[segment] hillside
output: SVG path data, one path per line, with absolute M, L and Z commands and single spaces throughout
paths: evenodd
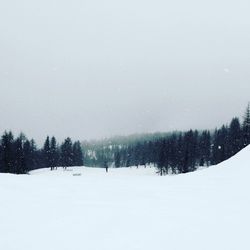
M 27 250 L 31 249 L 42 250 L 83 250 L 163 250 L 167 249 L 176 250 L 220 250 L 225 249 L 229 250 L 250 249 L 250 244 L 247 236 L 250 220 L 249 178 L 250 174 L 250 147 L 247 147 L 235 156 L 219 165 L 184 175 L 159 177 L 155 173 L 155 168 L 133 168 L 111 169 L 107 175 L 103 169 L 91 168 L 71 168 L 68 172 L 61 169 L 52 172 L 46 169 L 33 171 L 30 175 L 20 176 L 0 174 L 0 249 L 9 250 Z

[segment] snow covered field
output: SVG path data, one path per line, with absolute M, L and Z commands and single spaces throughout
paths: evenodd
M 73 168 L 68 171 L 59 170 L 52 172 L 48 170 L 38 170 L 33 172 L 28 176 L 19 176 L 0 174 L 0 250 L 167 250 L 249 250 L 250 212 L 250 146 L 231 159 L 217 166 L 184 175 L 159 177 L 153 168 L 111 169 L 107 175 L 104 169 L 78 168 Z M 81 173 L 81 177 L 72 175 Z

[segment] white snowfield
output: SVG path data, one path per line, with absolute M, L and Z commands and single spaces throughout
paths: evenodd
M 68 171 L 59 170 L 51 172 L 47 169 L 34 171 L 30 175 L 20 176 L 0 174 L 0 250 L 167 250 L 250 250 L 250 146 L 232 158 L 217 166 L 184 175 L 159 177 L 155 173 L 155 168 L 145 168 L 111 169 L 107 175 L 104 169 L 78 168 L 72 168 Z

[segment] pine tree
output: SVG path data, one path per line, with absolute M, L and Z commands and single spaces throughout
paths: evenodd
M 158 142 L 159 148 L 158 160 L 157 165 L 159 172 L 161 176 L 166 172 L 165 167 L 166 167 L 165 162 L 166 164 L 166 141 L 164 140 L 162 140 Z
M 14 150 L 15 158 L 13 166 L 14 168 L 14 173 L 19 174 L 23 174 L 27 172 L 28 171 L 27 168 L 25 160 L 24 149 L 24 144 L 26 140 L 25 136 L 23 134 L 19 134 L 21 135 L 15 140 L 14 145 Z
M 61 163 L 64 168 L 65 169 L 70 166 L 73 166 L 73 148 L 72 141 L 69 137 L 67 138 L 66 138 L 64 142 L 61 146 Z
M 51 154 L 50 143 L 50 139 L 48 135 L 47 137 L 44 144 L 43 150 L 44 164 L 46 168 L 51 168 Z
M 125 166 L 128 167 L 132 166 L 131 165 L 131 147 L 127 147 L 126 152 L 126 162 Z
M 183 158 L 184 160 L 182 169 L 182 173 L 187 173 L 195 170 L 196 169 L 197 155 L 197 150 L 198 136 L 198 132 L 196 131 L 190 130 L 184 134 L 183 143 L 184 149 L 183 154 L 184 152 Z
M 231 156 L 230 152 L 229 135 L 229 130 L 227 126 L 223 125 L 220 129 L 215 131 L 214 136 L 212 152 L 212 162 L 213 164 L 217 164 L 227 159 Z
M 32 169 L 36 169 L 42 166 L 42 163 L 40 163 L 40 159 L 39 155 L 41 155 L 41 150 L 37 150 L 36 144 L 33 138 L 32 140 L 31 138 L 30 143 L 30 158 L 28 158 L 29 160 L 28 159 L 29 163 L 28 166 L 30 170 Z
M 169 138 L 168 147 L 169 147 L 168 152 L 168 164 L 170 169 L 173 174 L 176 174 L 178 170 L 177 158 L 178 150 L 178 137 L 175 133 Z
M 117 151 L 116 151 L 114 156 L 115 160 L 115 167 L 118 168 L 121 166 L 121 156 L 118 148 Z
M 211 151 L 211 136 L 209 131 L 203 131 L 199 137 L 198 148 L 199 148 L 197 152 L 198 153 L 197 157 L 199 157 L 199 164 L 200 166 L 204 166 L 204 165 L 208 166 L 210 165 Z
M 83 166 L 83 154 L 81 145 L 82 144 L 78 141 L 74 143 L 73 146 L 73 165 L 76 166 Z
M 59 154 L 57 146 L 57 143 L 55 138 L 54 135 L 51 139 L 50 145 L 49 156 L 50 166 L 51 170 L 53 170 L 58 166 Z
M 5 173 L 14 173 L 14 147 L 13 149 L 14 138 L 12 132 L 5 132 L 2 137 L 1 143 L 2 153 L 2 172 Z
M 25 172 L 27 172 L 33 169 L 34 169 L 35 165 L 35 153 L 34 142 L 35 141 L 31 140 L 32 141 L 26 140 L 23 145 L 24 161 L 25 168 Z
M 250 144 L 250 103 L 249 103 L 245 112 L 242 129 L 243 129 L 243 146 L 245 147 Z
M 242 139 L 241 132 L 241 127 L 240 122 L 238 118 L 233 118 L 230 124 L 229 129 L 229 145 L 230 149 L 229 154 L 230 154 L 229 157 L 233 156 L 241 150 L 243 145 L 242 144 L 241 137 Z

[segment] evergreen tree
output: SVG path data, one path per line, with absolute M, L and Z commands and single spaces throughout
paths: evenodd
M 44 165 L 47 168 L 51 168 L 51 154 L 50 143 L 50 139 L 48 135 L 45 141 L 43 149 Z
M 83 166 L 83 154 L 81 145 L 82 144 L 78 141 L 74 143 L 73 146 L 73 165 L 76 166 Z
M 72 141 L 69 137 L 67 138 L 66 138 L 64 142 L 61 146 L 61 163 L 64 168 L 65 169 L 70 166 L 73 166 L 73 148 Z
M 183 158 L 184 156 L 184 161 L 182 171 L 182 173 L 187 173 L 195 170 L 197 158 L 196 159 L 197 153 L 197 147 L 198 133 L 199 132 L 191 130 L 184 134 L 183 142 L 184 144 L 184 153 Z
M 118 168 L 121 166 L 121 156 L 118 148 L 116 152 L 115 153 L 115 157 L 114 155 L 115 161 L 115 167 Z
M 35 165 L 36 161 L 35 150 L 36 150 L 34 142 L 34 140 L 28 141 L 30 140 L 26 140 L 23 145 L 24 161 L 24 163 L 26 170 L 25 172 L 28 172 L 30 170 L 35 169 L 36 163 Z
M 134 165 L 138 168 L 138 167 L 140 163 L 140 156 L 139 158 L 140 154 L 140 145 L 138 142 L 134 148 L 133 153 L 133 161 Z
M 242 139 L 241 132 L 241 127 L 240 122 L 238 118 L 233 118 L 230 124 L 229 129 L 229 149 L 230 147 L 229 153 L 229 157 L 233 156 L 234 155 L 242 149 L 242 146 L 243 148 L 241 137 Z
M 126 152 L 126 161 L 125 166 L 128 167 L 132 166 L 131 163 L 131 149 L 132 151 L 131 147 L 127 147 Z
M 13 149 L 14 138 L 12 132 L 5 132 L 2 137 L 1 143 L 2 153 L 2 172 L 5 173 L 14 173 L 14 147 Z
M 57 146 L 57 143 L 55 138 L 54 135 L 51 139 L 49 152 L 49 156 L 50 166 L 51 170 L 53 170 L 58 166 L 59 154 Z
M 15 140 L 13 145 L 14 147 L 14 156 L 15 154 L 13 168 L 14 168 L 13 173 L 18 174 L 22 174 L 27 173 L 28 170 L 26 165 L 24 151 L 24 144 L 26 140 L 25 136 L 23 134 L 19 134 L 21 135 Z
M 215 131 L 214 135 L 214 139 L 212 153 L 213 158 L 212 162 L 213 164 L 217 164 L 227 159 L 231 156 L 229 152 L 230 152 L 229 139 L 229 130 L 227 126 L 223 125 L 220 129 Z
M 250 144 L 250 103 L 249 103 L 245 112 L 242 129 L 243 129 L 243 146 L 245 147 Z
M 30 169 L 36 169 L 42 166 L 41 155 L 41 150 L 38 150 L 36 146 L 36 144 L 34 140 L 35 139 L 31 139 L 30 144 L 30 158 L 28 158 L 29 163 L 28 165 Z
M 211 151 L 211 136 L 209 131 L 203 131 L 199 137 L 198 148 L 198 154 L 200 155 L 196 155 L 199 157 L 199 164 L 200 166 L 204 166 L 204 165 L 208 166 L 210 165 Z
M 176 174 L 178 170 L 177 156 L 178 152 L 178 138 L 176 134 L 175 133 L 169 138 L 168 143 L 168 163 L 170 170 L 171 168 L 171 173 Z
M 166 168 L 165 162 L 166 164 L 166 141 L 164 140 L 158 142 L 159 147 L 159 151 L 158 158 L 157 166 L 159 170 L 160 175 L 162 176 L 164 172 L 165 173 L 166 173 L 165 166 Z

